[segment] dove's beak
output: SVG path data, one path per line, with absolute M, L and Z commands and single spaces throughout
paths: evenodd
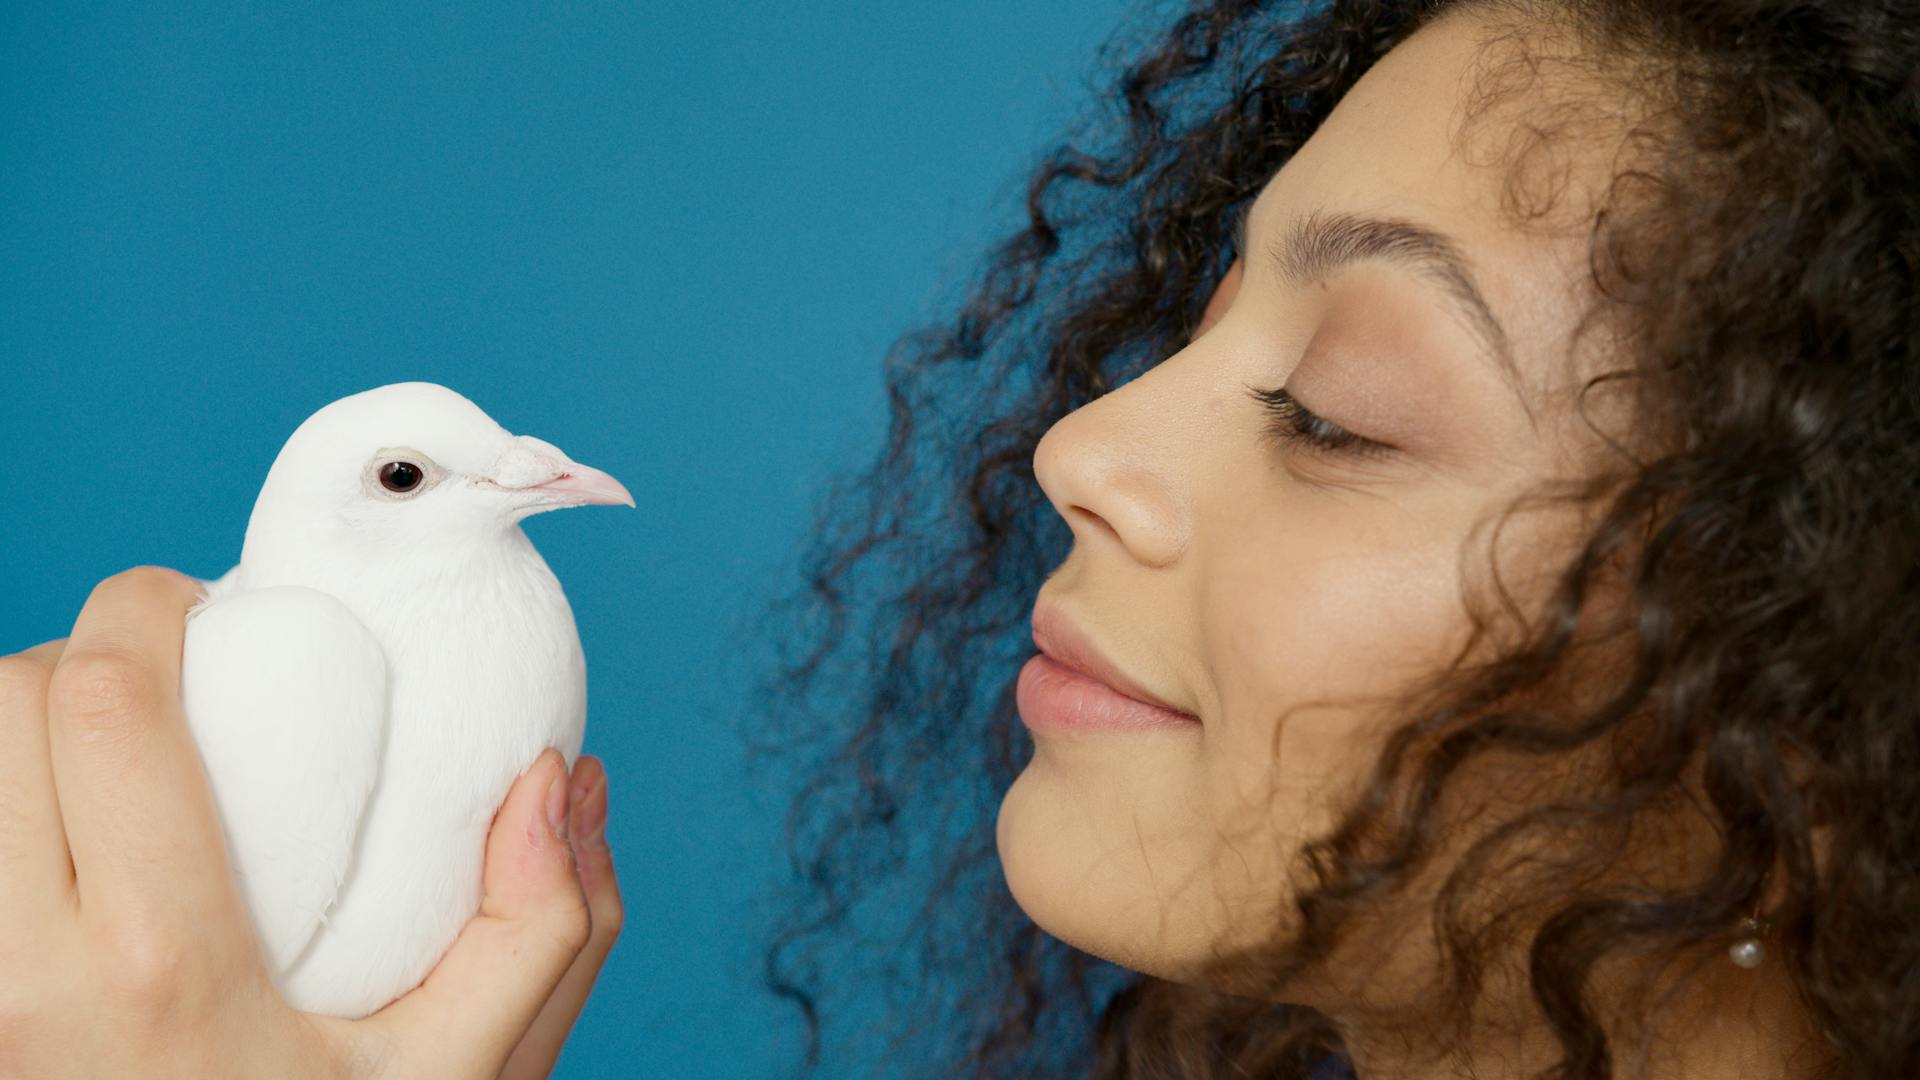
M 516 519 L 532 513 L 585 505 L 637 505 L 626 487 L 604 471 L 575 462 L 553 445 L 531 437 L 519 436 L 486 474 L 474 482 L 515 496 L 510 504 Z
M 555 501 L 565 505 L 625 505 L 633 508 L 637 505 L 627 488 L 610 474 L 569 460 L 559 464 L 558 475 L 547 481 L 531 486 L 525 490 L 551 493 L 559 498 Z

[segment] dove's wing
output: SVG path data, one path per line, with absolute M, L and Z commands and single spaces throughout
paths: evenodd
M 305 949 L 340 889 L 378 770 L 388 705 L 386 660 L 376 640 L 342 603 L 320 592 L 300 587 L 276 587 L 216 596 L 190 612 L 182 661 L 182 695 L 187 717 L 207 768 L 237 874 L 274 972 L 282 974 Z

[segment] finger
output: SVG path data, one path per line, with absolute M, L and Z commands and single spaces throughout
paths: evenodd
M 68 642 L 66 637 L 45 642 L 25 650 L 17 655 L 34 658 L 45 663 L 50 667 L 56 663 L 63 654 Z
M 500 1080 L 539 1080 L 549 1075 L 623 925 L 623 908 L 604 831 L 608 806 L 608 782 L 599 760 L 583 756 L 575 765 L 571 787 L 569 837 L 590 914 L 590 932 L 587 944 L 575 959 L 501 1072 Z
M 197 582 L 170 571 L 145 566 L 118 574 L 97 586 L 84 606 L 48 687 L 50 760 L 75 874 L 75 887 L 81 911 L 97 925 L 134 927 L 145 933 L 164 927 L 236 920 L 241 915 L 209 786 L 180 705 L 179 678 L 185 612 L 200 597 Z
M 562 756 L 550 749 L 515 783 L 494 822 L 488 841 L 481 909 L 421 986 L 372 1018 L 410 1066 L 401 1068 L 401 1075 L 495 1075 L 588 939 L 588 912 L 565 836 L 569 781 Z
M 54 913 L 69 910 L 72 894 L 72 871 L 48 757 L 46 693 L 51 674 L 65 643 L 60 639 L 0 659 L 0 756 L 9 763 L 4 780 L 0 780 L 0 933 L 38 933 Z

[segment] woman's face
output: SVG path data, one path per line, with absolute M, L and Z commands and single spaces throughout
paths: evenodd
M 1144 972 L 1182 979 L 1226 946 L 1263 942 L 1290 924 L 1294 858 L 1306 840 L 1327 828 L 1371 766 L 1386 730 L 1380 700 L 1448 662 L 1468 633 L 1462 593 L 1486 562 L 1467 541 L 1476 522 L 1547 478 L 1571 475 L 1588 440 L 1574 410 L 1573 329 L 1586 305 L 1586 222 L 1604 156 L 1569 151 L 1552 160 L 1566 184 L 1553 215 L 1521 224 L 1503 199 L 1513 163 L 1479 151 L 1508 144 L 1532 97 L 1465 117 L 1478 74 L 1507 46 L 1482 47 L 1492 24 L 1458 13 L 1426 27 L 1374 66 L 1251 206 L 1241 257 L 1222 283 L 1193 342 L 1143 375 L 1058 422 L 1037 449 L 1036 470 L 1046 494 L 1073 530 L 1074 548 L 1036 600 L 1037 638 L 1063 662 L 1035 661 L 1022 673 L 1020 703 L 1037 751 L 1002 803 L 997 841 L 1014 897 L 1042 927 L 1071 944 Z M 1508 585 L 1519 589 L 1555 555 L 1543 525 L 1504 533 L 1498 547 Z M 1135 708 L 1068 669 L 1078 667 L 1167 708 Z M 1315 446 L 1336 427 L 1368 442 Z M 1292 401 L 1254 396 L 1283 386 Z

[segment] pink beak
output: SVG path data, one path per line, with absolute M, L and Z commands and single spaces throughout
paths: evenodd
M 562 495 L 569 505 L 624 505 L 636 508 L 636 502 L 626 487 L 609 474 L 591 467 L 568 461 L 562 465 L 560 474 L 552 479 L 525 489 L 552 492 Z

